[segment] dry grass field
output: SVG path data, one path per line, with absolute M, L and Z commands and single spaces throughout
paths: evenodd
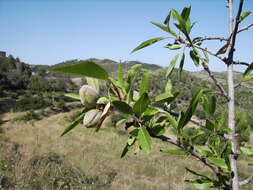
M 148 154 L 141 152 L 135 155 L 133 150 L 123 158 L 120 158 L 121 152 L 126 142 L 127 137 L 127 133 L 122 130 L 109 127 L 104 127 L 97 134 L 94 130 L 85 128 L 80 125 L 71 132 L 63 137 L 59 136 L 70 120 L 70 118 L 77 110 L 66 113 L 60 113 L 40 120 L 27 123 L 21 122 L 7 122 L 1 125 L 2 131 L 0 134 L 0 149 L 1 153 L 0 158 L 0 181 L 5 182 L 5 189 L 29 189 L 33 190 L 48 189 L 90 189 L 95 190 L 99 189 L 122 190 L 191 190 L 195 189 L 190 185 L 183 181 L 194 177 L 185 171 L 184 167 L 194 168 L 206 173 L 206 171 L 200 163 L 189 157 L 173 156 L 158 152 L 161 148 L 172 147 L 155 139 L 152 145 L 152 152 Z M 253 168 L 248 167 L 246 163 L 240 163 L 241 176 L 244 177 L 246 173 L 253 173 Z M 12 119 L 16 114 L 8 114 L 3 116 L 4 119 Z M 245 190 L 253 189 L 253 185 L 249 185 Z

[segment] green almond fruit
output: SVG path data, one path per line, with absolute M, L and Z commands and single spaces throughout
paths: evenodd
M 97 109 L 91 109 L 93 110 L 89 110 L 85 115 L 83 121 L 83 125 L 88 128 L 96 127 L 96 126 L 100 121 L 102 113 L 103 112 Z
M 94 108 L 96 107 L 96 103 L 100 96 L 98 91 L 94 88 L 91 87 L 87 85 L 84 85 L 80 88 L 79 93 L 81 101 L 82 104 L 87 108 Z

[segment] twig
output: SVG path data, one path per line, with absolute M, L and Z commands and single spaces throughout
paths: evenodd
M 190 121 L 190 122 L 199 126 L 200 127 L 204 128 L 205 126 L 203 121 L 201 120 L 191 118 Z M 156 107 L 155 107 L 159 112 L 164 113 L 168 113 L 172 115 L 172 116 L 179 117 L 179 113 L 172 111 L 166 111 L 160 108 Z
M 242 186 L 247 184 L 251 182 L 253 178 L 252 176 L 244 180 L 239 182 L 239 186 Z
M 218 177 L 216 178 L 220 178 L 221 177 L 220 172 L 218 167 L 210 163 L 205 156 L 203 156 L 197 152 L 194 148 L 194 147 L 187 148 L 178 140 L 173 139 L 169 137 L 163 135 L 161 136 L 152 136 L 152 132 L 150 135 L 155 138 L 159 139 L 165 142 L 167 142 L 176 146 L 183 150 L 187 150 L 192 156 L 198 159 L 205 165 L 211 169 L 215 174 Z M 223 182 L 223 184 L 225 187 L 229 187 L 230 185 L 225 182 Z
M 238 62 L 234 61 L 233 60 L 233 64 L 237 65 L 241 65 L 250 66 L 250 64 L 249 63 L 237 61 Z
M 230 38 L 220 37 L 206 37 L 202 38 L 196 41 L 198 42 L 202 42 L 208 40 L 213 40 L 224 41 L 228 41 L 229 39 Z
M 184 44 L 189 47 L 194 47 L 201 50 L 206 52 L 211 55 L 219 59 L 224 62 L 225 60 L 225 58 L 221 56 L 217 55 L 215 55 L 217 54 L 208 49 L 197 45 L 195 44 L 193 44 L 187 41 L 182 39 L 183 38 L 176 38 L 177 42 L 178 40 L 179 42 Z
M 238 29 L 237 33 L 239 33 L 243 31 L 247 30 L 251 27 L 253 27 L 253 23 L 250 24 L 242 28 Z
M 207 64 L 203 62 L 202 61 L 202 65 L 204 69 L 208 74 L 209 76 L 214 82 L 217 88 L 220 90 L 222 96 L 223 95 L 229 102 L 229 98 L 223 87 L 221 86 L 213 74 L 210 70 Z
M 232 38 L 229 51 L 228 56 L 227 64 L 230 65 L 228 64 L 233 64 L 233 60 L 234 50 L 235 43 L 237 34 L 240 21 L 240 17 L 242 10 L 243 4 L 243 0 L 241 0 L 239 6 L 236 18 L 235 27 L 234 25 L 234 30 L 231 35 L 231 40 Z

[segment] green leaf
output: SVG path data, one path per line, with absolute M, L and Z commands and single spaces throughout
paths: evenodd
M 97 104 L 102 104 L 106 105 L 109 101 L 110 100 L 106 97 L 101 97 L 97 100 Z
M 172 87 L 172 83 L 170 79 L 168 79 L 165 87 L 165 92 L 170 93 L 171 93 L 172 89 L 173 85 Z
M 141 96 L 143 93 L 148 92 L 148 88 L 149 82 L 150 72 L 148 71 L 144 71 L 141 82 L 140 86 L 140 90 L 139 95 Z
M 216 107 L 216 98 L 213 96 L 209 97 L 207 100 L 207 98 L 203 98 L 204 100 L 203 105 L 204 111 L 208 114 L 213 115 L 215 111 Z
M 175 32 L 170 29 L 168 25 L 167 26 L 159 23 L 153 22 L 151 22 L 151 23 L 164 31 L 171 34 L 172 36 L 176 37 L 177 36 Z
M 65 129 L 61 135 L 62 136 L 63 136 L 78 125 L 80 123 L 81 123 L 84 117 L 85 113 L 81 113 L 70 125 L 66 128 Z
M 176 50 L 181 48 L 185 45 L 181 44 L 168 44 L 164 47 L 169 49 L 172 50 Z
M 241 22 L 247 17 L 251 14 L 251 11 L 246 11 L 242 13 L 240 17 L 240 22 Z
M 68 97 L 78 100 L 80 100 L 80 98 L 79 94 L 75 93 L 68 93 L 64 95 L 67 97 Z
M 133 145 L 136 139 L 136 137 L 134 137 L 130 136 L 127 142 L 128 145 L 131 146 Z
M 172 115 L 166 112 L 165 114 L 167 118 L 168 119 L 170 124 L 175 128 L 176 128 L 178 124 L 174 117 L 172 116 L 170 116 Z
M 186 167 L 185 168 L 186 170 L 194 175 L 201 177 L 203 177 L 205 179 L 210 179 L 208 177 L 195 171 L 190 169 Z
M 191 118 L 194 113 L 195 113 L 197 106 L 203 95 L 203 94 L 213 91 L 209 89 L 202 89 L 198 91 L 193 98 L 186 112 L 181 118 L 179 121 L 178 128 L 178 129 L 182 129 L 188 122 Z
M 243 74 L 244 78 L 247 74 L 248 76 L 253 70 L 253 61 L 247 68 Z
M 151 116 L 155 115 L 158 111 L 157 109 L 153 108 L 147 108 L 145 112 L 144 111 L 143 116 Z
M 248 156 L 253 156 L 253 148 L 247 147 L 240 147 L 241 152 L 245 155 Z
M 181 13 L 182 18 L 185 20 L 187 20 L 189 17 L 191 11 L 191 7 L 184 7 L 184 8 Z
M 155 100 L 156 102 L 168 100 L 166 99 L 173 97 L 173 94 L 170 92 L 166 92 L 164 93 L 163 93 L 155 97 Z
M 157 125 L 153 127 L 149 129 L 152 131 L 150 133 L 155 136 L 159 136 L 164 135 L 164 134 L 166 131 L 165 126 L 164 126 Z
M 147 93 L 144 93 L 138 100 L 134 105 L 133 108 L 133 112 L 137 114 L 140 114 L 146 111 L 146 109 L 147 109 L 150 102 L 149 98 Z
M 86 76 L 86 81 L 88 85 L 94 88 L 98 91 L 100 90 L 99 82 L 98 79 L 87 77 Z
M 79 63 L 72 65 L 60 67 L 56 67 L 51 69 L 51 71 L 57 72 L 61 72 L 71 74 L 81 75 L 94 78 L 107 80 L 109 76 L 105 69 L 98 65 L 93 62 L 89 61 L 80 61 Z
M 190 183 L 194 186 L 194 187 L 201 190 L 213 187 L 214 185 L 213 181 L 208 179 L 196 179 L 198 180 L 190 181 L 186 181 Z
M 166 77 L 169 77 L 172 72 L 174 69 L 177 62 L 178 58 L 180 54 L 177 54 L 172 60 L 167 70 Z
M 131 105 L 130 107 L 126 102 L 120 101 L 113 101 L 112 104 L 113 104 L 115 108 L 124 113 L 128 114 L 132 114 L 133 112 L 132 107 L 131 109 Z
M 165 19 L 164 22 L 165 25 L 169 25 L 170 22 L 171 12 L 170 10 L 169 13 Z
M 198 153 L 202 155 L 207 157 L 208 156 L 212 155 L 213 154 L 209 151 L 202 148 L 204 147 L 200 146 L 196 146 L 194 147 Z
M 190 52 L 190 56 L 193 61 L 196 67 L 197 66 L 198 67 L 199 66 L 200 58 L 198 54 L 197 50 L 193 49 L 195 50 L 191 50 Z
M 184 156 L 189 155 L 184 151 L 180 150 L 168 149 L 161 149 L 160 151 L 164 153 L 168 153 L 172 155 L 180 156 Z
M 223 169 L 226 171 L 228 171 L 228 167 L 225 160 L 226 159 L 214 157 L 208 157 L 208 161 L 213 164 L 214 164 Z
M 122 158 L 126 155 L 129 150 L 130 146 L 127 144 L 129 143 L 127 143 L 123 150 L 121 154 L 121 158 Z
M 206 120 L 205 128 L 209 130 L 209 131 L 213 131 L 215 127 L 213 123 L 209 120 Z
M 132 53 L 139 50 L 149 46 L 153 44 L 162 40 L 167 39 L 163 37 L 158 37 L 156 38 L 155 38 L 145 41 L 138 46 L 134 49 L 133 49 L 131 53 Z
M 126 123 L 127 119 L 122 119 L 116 122 L 118 123 L 114 124 L 117 126 L 122 125 L 125 121 Z
M 138 142 L 139 142 L 141 147 L 144 151 L 148 153 L 149 151 L 150 153 L 151 147 L 151 138 L 148 132 L 145 128 L 141 127 L 140 126 L 138 133 Z
M 179 23 L 180 24 L 175 24 L 175 25 L 186 37 L 189 42 L 192 43 L 190 38 L 189 35 L 190 30 L 188 29 L 190 29 L 190 25 L 189 18 L 188 19 L 184 19 L 177 11 L 173 9 L 171 12 L 174 19 L 178 21 Z
M 209 112 L 212 116 L 213 115 L 216 109 L 216 100 L 215 96 L 211 96 L 209 99 Z
M 122 64 L 119 64 L 118 67 L 118 72 L 117 70 L 118 74 L 118 80 L 121 86 L 124 87 L 124 73 L 122 68 Z
M 181 76 L 183 69 L 185 58 L 185 53 L 183 53 L 181 59 L 179 67 L 179 72 L 178 70 L 179 74 L 179 78 L 181 78 Z

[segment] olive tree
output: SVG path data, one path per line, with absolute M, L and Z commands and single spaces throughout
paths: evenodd
M 80 95 L 76 94 L 66 94 L 70 97 L 81 100 L 85 107 L 81 114 L 65 129 L 62 135 L 64 135 L 83 121 L 84 126 L 94 128 L 98 131 L 106 117 L 110 115 L 115 109 L 119 111 L 123 114 L 117 125 L 124 125 L 125 129 L 129 131 L 129 138 L 124 148 L 121 157 L 125 156 L 130 149 L 134 148 L 138 151 L 150 152 L 152 138 L 159 139 L 169 144 L 175 145 L 176 149 L 162 149 L 161 152 L 176 155 L 187 155 L 195 158 L 210 170 L 211 175 L 206 175 L 187 167 L 186 170 L 196 176 L 196 180 L 188 180 L 192 185 L 199 189 L 212 188 L 217 188 L 227 190 L 238 190 L 240 186 L 250 183 L 251 177 L 239 181 L 238 174 L 237 161 L 240 155 L 253 156 L 253 148 L 238 144 L 235 122 L 235 107 L 234 92 L 236 88 L 240 86 L 242 82 L 253 81 L 253 63 L 248 63 L 240 61 L 234 61 L 235 44 L 237 35 L 253 26 L 253 24 L 248 25 L 240 28 L 239 26 L 243 21 L 251 12 L 249 11 L 242 12 L 244 0 L 240 0 L 238 10 L 234 17 L 233 0 L 227 0 L 227 6 L 229 10 L 229 35 L 226 37 L 192 37 L 191 31 L 195 23 L 192 23 L 190 17 L 191 7 L 184 7 L 181 12 L 171 9 L 163 24 L 153 22 L 151 23 L 168 34 L 170 38 L 159 37 L 148 40 L 142 43 L 133 50 L 132 53 L 144 48 L 159 41 L 173 39 L 164 47 L 172 51 L 180 51 L 171 61 L 166 73 L 167 83 L 163 93 L 156 96 L 153 102 L 151 101 L 148 90 L 150 71 L 142 71 L 140 86 L 136 89 L 136 79 L 140 76 L 141 65 L 134 65 L 129 70 L 124 72 L 120 63 L 116 77 L 111 76 L 100 66 L 90 61 L 81 61 L 76 64 L 68 66 L 54 68 L 53 71 L 63 72 L 73 74 L 83 75 L 87 77 L 88 85 L 83 86 L 80 90 Z M 215 89 L 201 89 L 193 96 L 187 109 L 177 114 L 173 109 L 172 104 L 177 98 L 180 92 L 174 92 L 170 78 L 172 73 L 177 63 L 179 63 L 179 77 L 183 70 L 186 56 L 189 56 L 197 68 L 202 67 L 213 82 Z M 210 69 L 209 56 L 213 56 L 227 66 L 227 90 L 216 78 Z M 246 66 L 242 81 L 238 84 L 234 84 L 233 67 L 235 64 Z M 221 114 L 218 118 L 214 116 L 216 108 L 217 96 L 227 105 L 228 109 L 227 116 Z M 205 41 L 220 41 L 224 43 L 218 52 L 214 52 L 201 44 Z M 200 104 L 208 117 L 203 121 L 193 118 L 197 108 Z M 102 96 L 99 92 L 99 84 L 98 79 L 106 80 L 106 94 Z M 186 132 L 190 122 L 197 126 L 192 135 Z M 197 142 L 198 138 L 205 135 L 203 142 L 201 147 Z M 171 138 L 167 132 L 168 130 L 174 133 Z M 164 106 L 155 107 L 157 101 Z M 225 116 L 229 118 L 226 126 L 225 124 Z

